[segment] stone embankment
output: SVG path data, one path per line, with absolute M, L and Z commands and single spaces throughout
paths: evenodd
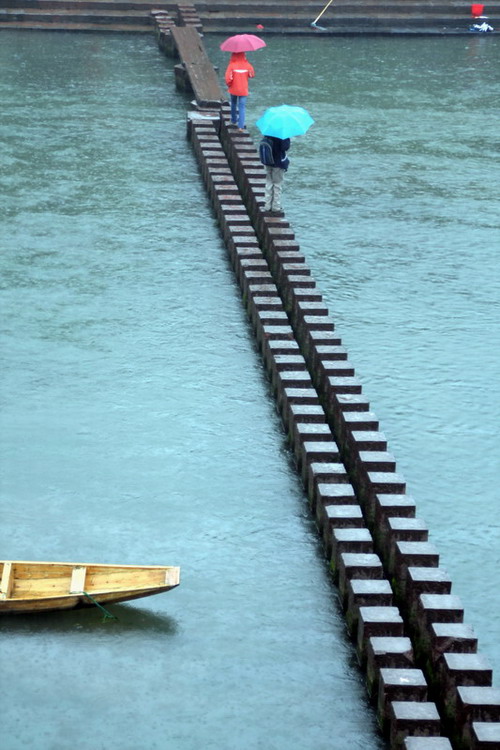
M 380 728 L 393 750 L 483 750 L 500 747 L 500 691 L 492 686 L 492 670 L 465 615 L 460 598 L 452 593 L 452 580 L 440 564 L 439 552 L 429 540 L 429 529 L 418 515 L 414 499 L 408 495 L 376 416 L 362 392 L 361 385 L 290 225 L 284 216 L 270 216 L 263 212 L 265 175 L 250 135 L 231 126 L 222 90 L 214 94 L 219 104 L 206 108 L 194 81 L 194 109 L 189 113 L 187 131 L 235 273 L 278 408 L 317 529 L 360 664 L 365 673 L 368 693 L 376 708 Z M 184 62 L 165 13 L 156 14 L 158 46 L 167 54 L 181 57 L 178 87 L 190 91 L 189 60 Z
M 194 6 L 179 6 L 175 3 L 163 2 L 154 3 L 149 0 L 0 0 L 0 29 L 52 30 L 151 33 L 153 28 L 152 10 L 167 11 L 179 26 L 182 22 L 178 9 L 186 8 L 197 15 L 205 33 L 228 33 L 255 32 L 258 25 L 260 34 L 316 35 L 399 34 L 451 35 L 467 34 L 471 21 L 471 3 L 467 0 L 393 0 L 389 3 L 382 4 L 373 0 L 334 0 L 313 28 L 312 24 L 327 4 L 320 0 L 313 0 L 306 4 L 299 0 L 257 0 L 238 4 L 231 0 L 201 0 Z M 500 27 L 500 0 L 485 3 L 485 13 L 494 29 Z

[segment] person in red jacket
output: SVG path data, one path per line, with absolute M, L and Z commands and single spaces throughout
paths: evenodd
M 231 110 L 231 121 L 233 125 L 238 124 L 239 130 L 243 130 L 245 124 L 246 102 L 246 98 L 249 92 L 248 85 L 248 79 L 253 78 L 255 74 L 254 69 L 247 59 L 244 52 L 231 53 L 231 57 L 225 73 L 225 80 L 230 94 Z

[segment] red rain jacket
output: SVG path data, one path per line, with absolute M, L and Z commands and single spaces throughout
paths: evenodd
M 229 93 L 236 96 L 247 96 L 249 92 L 248 87 L 248 79 L 253 78 L 255 74 L 253 66 L 247 60 L 244 52 L 232 53 L 225 75 L 225 81 L 228 87 Z

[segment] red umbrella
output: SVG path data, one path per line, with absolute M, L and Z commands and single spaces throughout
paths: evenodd
M 220 49 L 224 51 L 235 52 L 241 52 L 252 51 L 266 46 L 264 40 L 257 36 L 252 34 L 237 34 L 239 35 L 232 36 L 228 38 L 220 45 Z

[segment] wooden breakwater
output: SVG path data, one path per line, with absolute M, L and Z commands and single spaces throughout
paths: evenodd
M 346 618 L 346 624 L 365 674 L 368 694 L 375 704 L 380 727 L 394 750 L 482 750 L 500 747 L 500 691 L 492 686 L 492 670 L 486 657 L 479 652 L 474 630 L 465 620 L 462 602 L 452 591 L 452 581 L 439 562 L 439 552 L 429 540 L 429 530 L 417 514 L 414 499 L 409 496 L 376 416 L 362 392 L 362 388 L 287 218 L 263 214 L 265 174 L 250 135 L 230 126 L 228 107 L 221 89 L 214 93 L 214 106 L 206 107 L 206 94 L 189 73 L 190 59 L 182 60 L 182 46 L 176 47 L 175 36 L 159 16 L 156 23 L 159 48 L 180 59 L 176 85 L 194 95 L 187 129 L 240 289 L 307 497 Z

